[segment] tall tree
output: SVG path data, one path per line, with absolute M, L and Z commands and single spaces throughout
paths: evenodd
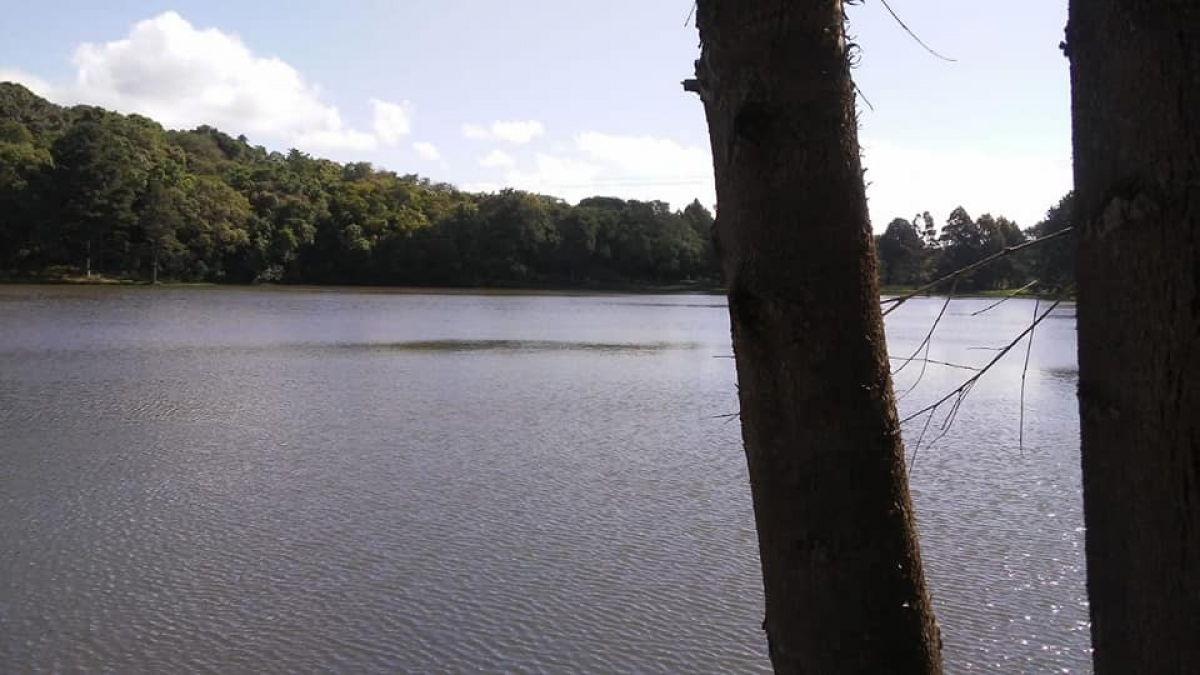
M 902 218 L 895 218 L 889 224 L 882 235 L 878 238 L 877 251 L 880 266 L 888 271 L 881 275 L 881 282 L 890 285 L 915 285 L 920 282 L 924 252 L 924 244 L 918 231 L 914 224 Z
M 139 223 L 145 243 L 149 250 L 151 277 L 151 283 L 157 283 L 160 270 L 165 269 L 174 272 L 174 259 L 182 252 L 183 248 L 176 236 L 182 221 L 180 206 L 183 200 L 182 191 L 165 181 L 159 180 L 152 180 L 139 200 Z
M 1029 252 L 1030 272 L 1043 287 L 1058 291 L 1073 290 L 1075 285 L 1075 258 L 1077 230 L 1072 230 L 1068 236 L 1040 245 Z M 1068 192 L 1057 205 L 1049 209 L 1045 218 L 1028 230 L 1028 235 L 1035 238 L 1047 236 L 1072 225 L 1073 192 Z
M 699 0 L 696 13 L 703 51 L 687 89 L 699 93 L 706 111 L 716 175 L 718 244 L 727 288 L 738 381 L 743 440 L 748 462 L 766 599 L 765 629 L 772 663 L 778 673 L 940 673 L 940 643 L 925 588 L 884 341 L 872 238 L 862 177 L 841 0 L 780 3 L 776 0 Z
M 1073 215 L 1078 228 L 1078 292 L 1079 386 L 1085 521 L 1087 528 L 1088 583 L 1096 673 L 1200 673 L 1200 645 L 1195 632 L 1200 610 L 1200 391 L 1200 4 L 1193 0 L 1072 0 L 1066 47 L 1071 63 L 1076 194 Z
M 963 207 L 959 205 L 950 214 L 939 238 L 941 249 L 936 268 L 939 277 L 963 268 L 982 259 L 988 254 L 987 239 L 979 226 Z M 978 272 L 959 279 L 959 286 L 963 288 L 974 288 Z
M 33 235 L 45 209 L 38 201 L 40 189 L 44 184 L 44 177 L 52 165 L 51 153 L 34 145 L 32 137 L 27 128 L 18 121 L 0 121 L 0 275 L 11 269 L 27 265 L 32 254 Z

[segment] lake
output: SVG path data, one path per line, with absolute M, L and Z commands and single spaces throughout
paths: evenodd
M 724 298 L 710 295 L 490 294 L 305 289 L 0 286 L 0 672 L 508 672 L 767 673 L 760 578 L 747 477 L 736 419 L 735 379 Z M 927 574 L 945 644 L 947 672 L 1090 672 L 1076 404 L 1074 307 L 1064 305 L 1037 328 L 1021 403 L 1025 348 L 1016 349 L 975 387 L 944 434 L 940 415 L 926 432 L 911 474 Z M 1015 299 L 975 317 L 991 300 L 955 299 L 933 337 L 929 359 L 979 366 L 1028 326 L 1035 302 Z M 943 365 L 911 363 L 896 376 L 902 415 L 946 394 L 972 373 Z M 907 357 L 925 336 L 943 300 L 913 299 L 887 318 L 890 352 Z M 911 453 L 925 421 L 905 426 Z

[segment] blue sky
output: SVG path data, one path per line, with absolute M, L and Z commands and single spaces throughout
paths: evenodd
M 402 173 L 415 172 L 474 190 L 513 186 L 575 199 L 596 194 L 668 201 L 679 208 L 694 197 L 714 202 L 707 134 L 700 102 L 680 89 L 699 50 L 695 27 L 685 26 L 691 0 L 509 0 L 347 0 L 343 2 L 59 1 L 21 4 L 20 20 L 0 24 L 0 80 L 18 80 L 59 103 L 90 103 L 151 116 L 175 128 L 209 123 L 273 149 L 298 148 L 342 161 L 365 160 Z M 850 8 L 851 30 L 864 50 L 855 79 L 875 109 L 863 107 L 861 137 L 873 221 L 878 231 L 892 218 L 928 210 L 940 221 L 960 203 L 975 216 L 988 211 L 1030 226 L 1071 187 L 1068 64 L 1059 51 L 1067 0 L 890 0 L 906 23 L 953 63 L 932 58 L 899 27 L 877 0 Z

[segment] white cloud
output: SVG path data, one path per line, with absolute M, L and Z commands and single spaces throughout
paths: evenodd
M 462 131 L 464 138 L 475 140 L 484 140 L 489 138 L 490 136 L 488 129 L 481 125 L 475 124 L 463 124 Z
M 558 157 L 538 152 L 535 156 L 535 169 L 527 171 L 515 169 L 508 172 L 507 179 L 512 186 L 535 192 L 560 196 L 571 201 L 604 193 L 604 188 L 599 184 L 604 173 L 603 167 L 578 159 Z
M 373 112 L 373 128 L 378 138 L 385 144 L 394 145 L 411 132 L 411 105 L 407 102 L 399 104 L 387 102 L 376 99 L 370 99 Z
M 414 142 L 413 147 L 420 158 L 431 161 L 439 161 L 441 158 L 441 154 L 438 148 L 430 142 Z
M 410 106 L 373 100 L 374 133 L 356 129 L 344 122 L 337 107 L 325 101 L 318 86 L 306 80 L 295 68 L 277 57 L 257 55 L 236 36 L 214 28 L 197 28 L 173 10 L 136 23 L 126 37 L 115 41 L 80 44 L 71 58 L 76 70 L 74 81 L 58 86 L 27 77 L 16 78 L 41 95 L 64 104 L 87 103 L 126 112 L 144 114 L 171 128 L 192 128 L 206 123 L 234 134 L 244 134 L 314 150 L 372 151 L 382 143 L 393 144 L 410 131 Z
M 525 121 L 494 122 L 491 126 L 491 132 L 496 139 L 518 144 L 526 143 L 539 136 L 544 135 L 544 128 L 540 121 Z
M 1036 154 L 1018 151 L 992 152 L 962 148 L 938 148 L 925 145 L 909 145 L 865 139 L 861 141 L 872 223 L 876 231 L 882 231 L 894 217 L 910 218 L 928 209 L 940 227 L 951 210 L 960 204 L 974 217 L 988 212 L 996 216 L 1003 215 L 1015 221 L 1022 227 L 1030 227 L 1043 218 L 1047 209 L 1056 203 L 1073 185 L 1069 140 L 1065 140 L 1058 153 L 1049 148 Z
M 535 138 L 544 135 L 545 129 L 541 122 L 534 120 L 526 121 L 496 121 L 487 126 L 476 124 L 464 124 L 462 128 L 463 137 L 474 140 L 498 140 L 518 144 L 528 143 Z
M 12 82 L 22 84 L 34 93 L 44 98 L 51 98 L 56 91 L 50 84 L 41 79 L 18 70 L 4 68 L 0 68 L 0 82 Z
M 476 182 L 474 183 L 470 183 L 460 186 L 463 191 L 477 193 L 493 193 L 498 192 L 502 189 L 502 186 L 496 183 L 488 182 Z
M 303 148 L 343 150 L 362 152 L 373 150 L 378 146 L 377 138 L 370 134 L 352 129 L 338 129 L 334 130 L 323 130 L 301 133 L 293 137 L 292 142 L 296 147 Z
M 324 103 L 316 86 L 305 81 L 295 69 L 278 58 L 256 56 L 238 38 L 213 28 L 197 29 L 173 11 L 137 23 L 126 39 L 103 43 L 85 43 L 76 49 L 73 60 L 76 67 L 75 98 L 119 110 L 145 114 L 173 128 L 210 124 L 244 133 L 292 138 L 323 146 L 347 143 L 360 149 L 364 143 L 362 136 L 347 133 L 337 108 Z
M 564 153 L 536 152 L 532 167 L 505 166 L 502 162 L 490 163 L 493 168 L 505 169 L 501 182 L 516 188 L 557 196 L 571 202 L 592 196 L 616 196 L 629 199 L 668 201 L 675 208 L 681 208 L 696 198 L 711 208 L 715 200 L 708 149 L 683 145 L 673 140 L 646 136 L 626 136 L 586 132 L 576 136 Z
M 1024 227 L 1035 225 L 1072 185 L 1069 144 L 1064 140 L 1062 147 L 1033 151 L 1012 150 L 1004 152 L 863 140 L 865 174 L 873 225 L 880 232 L 893 217 L 909 218 L 921 211 L 930 210 L 939 226 L 951 209 L 961 204 L 975 217 L 987 212 L 1009 217 Z M 488 182 L 556 196 L 571 202 L 598 195 L 667 202 L 680 209 L 696 197 L 708 207 L 716 203 L 709 149 L 662 137 L 621 135 L 586 131 L 575 136 L 569 146 L 535 154 L 532 163 L 508 165 L 502 161 L 487 162 L 496 173 Z
M 479 159 L 479 165 L 486 168 L 503 167 L 510 167 L 516 165 L 516 160 L 509 154 L 500 150 L 493 150 L 491 153 Z
M 689 176 L 705 175 L 713 170 L 708 148 L 684 146 L 674 140 L 644 136 L 636 137 L 605 134 L 594 132 L 584 132 L 576 137 L 575 141 L 578 148 L 591 160 L 609 164 L 627 172 L 645 174 L 651 176 L 682 178 Z

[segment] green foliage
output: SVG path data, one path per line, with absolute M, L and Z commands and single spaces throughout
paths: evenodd
M 40 147 L 47 147 L 52 140 L 62 133 L 69 124 L 72 112 L 55 105 L 37 96 L 23 86 L 14 83 L 0 82 L 0 120 L 18 123 L 27 129 Z
M 682 212 L 671 212 L 664 203 L 596 198 L 574 208 L 554 198 L 514 190 L 475 195 L 414 175 L 397 175 L 361 162 L 342 165 L 297 151 L 274 153 L 206 126 L 188 131 L 166 131 L 150 120 L 89 107 L 61 108 L 43 100 L 17 84 L 0 84 L 0 275 L 36 275 L 51 269 L 98 272 L 129 277 L 213 281 L 438 285 L 632 283 L 716 280 L 716 267 L 709 236 L 713 216 L 696 201 Z
M 954 208 L 938 235 L 928 211 L 911 221 L 895 218 L 876 240 L 881 285 L 895 287 L 918 287 L 968 266 L 1006 249 L 1069 227 L 1072 195 L 1068 194 L 1058 205 L 1050 210 L 1045 220 L 1024 232 L 1010 219 L 985 214 L 974 220 L 962 207 Z M 1074 243 L 1070 236 L 1000 258 L 968 275 L 959 277 L 956 289 L 961 292 L 983 292 L 1021 287 L 1035 280 L 1042 291 L 1070 291 L 1074 284 L 1073 254 Z
M 877 239 L 877 253 L 881 269 L 881 284 L 891 286 L 916 285 L 923 277 L 923 267 L 925 251 L 925 245 L 915 224 L 901 218 L 891 220 L 884 233 Z
M 0 269 L 28 267 L 35 255 L 33 246 L 34 222 L 44 205 L 35 200 L 40 188 L 40 181 L 53 164 L 49 151 L 36 146 L 32 136 L 24 124 L 13 120 L 0 121 Z
M 1040 280 L 1047 288 L 1064 291 L 1073 291 L 1075 286 L 1075 260 L 1076 240 L 1074 230 L 1067 236 L 1044 244 L 1035 248 L 1029 260 L 1030 273 Z M 1074 196 L 1073 190 L 1063 197 L 1057 205 L 1048 210 L 1046 218 L 1028 230 L 1029 237 L 1035 238 L 1045 236 L 1061 230 L 1072 225 L 1072 215 Z

